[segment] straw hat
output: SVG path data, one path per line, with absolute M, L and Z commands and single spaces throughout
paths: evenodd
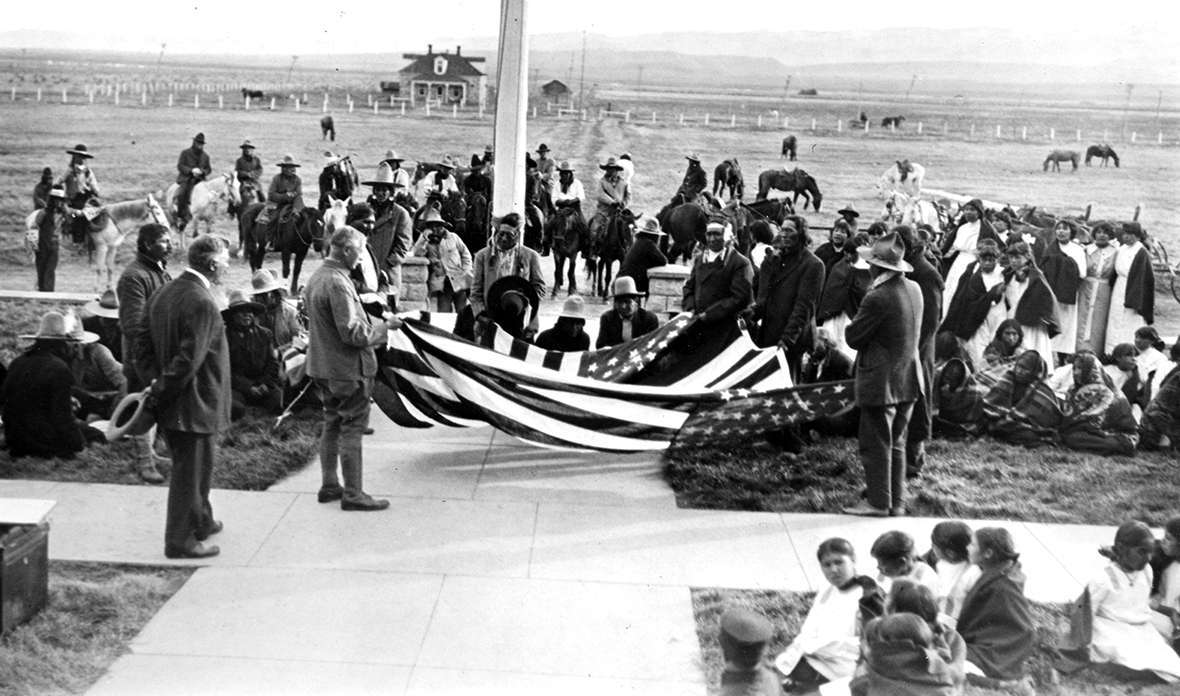
M 636 228 L 636 234 L 646 234 L 658 237 L 667 236 L 660 227 L 659 221 L 654 217 L 648 216 L 644 216 L 641 223 Z
M 76 145 L 73 149 L 66 150 L 67 154 L 78 156 L 86 159 L 90 159 L 94 157 L 93 155 L 89 153 L 86 145 L 81 143 Z
M 428 206 L 426 210 L 423 214 L 420 223 L 423 228 L 433 226 L 441 226 L 449 230 L 453 229 L 452 225 L 442 218 L 437 208 L 433 206 Z
M 400 162 L 405 160 L 393 149 L 388 149 L 383 158 L 382 161 L 395 161 Z
M 84 330 L 73 314 L 63 314 L 53 310 L 42 315 L 37 334 L 22 334 L 19 338 L 33 340 L 57 340 L 75 342 L 86 344 L 98 341 L 98 335 Z
M 130 393 L 120 400 L 113 411 L 105 433 L 108 442 L 113 442 L 125 436 L 136 436 L 146 434 L 155 422 L 155 415 L 147 407 L 147 399 L 150 389 L 146 389 L 140 392 Z
M 245 139 L 239 147 L 242 149 L 252 149 L 255 147 L 249 139 Z
M 281 290 L 285 287 L 284 283 L 279 280 L 271 270 L 263 268 L 254 272 L 251 279 L 252 295 L 258 295 L 267 293 L 276 290 Z
M 570 295 L 565 301 L 558 318 L 566 318 L 585 321 L 586 320 L 584 299 L 579 295 Z
M 568 160 L 563 160 L 558 167 L 558 172 L 568 172 L 573 173 L 575 170 L 571 165 Z
M 456 166 L 454 161 L 450 155 L 445 155 L 442 159 L 438 164 L 439 167 L 454 169 Z
M 616 277 L 611 286 L 611 296 L 615 298 L 630 297 L 642 297 L 642 293 L 638 291 L 635 281 L 632 277 L 625 275 Z
M 262 304 L 249 299 L 253 293 L 247 294 L 244 290 L 236 289 L 229 292 L 228 305 L 221 313 L 223 317 L 227 319 L 242 310 L 248 310 L 256 314 L 262 313 L 266 309 Z
M 119 305 L 118 298 L 113 290 L 107 288 L 98 299 L 86 303 L 82 308 L 87 312 L 92 315 L 105 318 L 118 319 Z
M 694 152 L 686 155 L 686 159 L 690 161 L 700 163 L 700 158 L 699 154 Z
M 277 165 L 281 167 L 299 167 L 301 166 L 292 155 L 288 153 L 283 157 L 282 161 L 278 162 Z
M 906 273 L 913 271 L 913 267 L 904 260 L 905 247 L 899 236 L 895 233 L 890 233 L 879 238 L 869 247 L 862 247 L 857 250 L 859 255 L 866 263 L 890 270 Z

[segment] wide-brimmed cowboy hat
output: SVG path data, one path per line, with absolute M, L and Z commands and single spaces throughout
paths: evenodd
M 199 132 L 194 136 L 193 141 L 194 143 L 205 144 L 206 140 L 203 132 Z
M 439 167 L 454 169 L 456 165 L 453 159 L 449 155 L 445 155 L 438 164 Z
M 536 152 L 541 153 L 550 151 L 547 145 L 543 143 L 541 144 L 540 144 L 536 151 Z
M 135 436 L 147 434 L 155 422 L 155 415 L 147 406 L 149 388 L 142 391 L 131 393 L 122 398 L 115 407 L 109 420 L 105 435 L 108 442 L 113 442 L 125 436 Z
M 251 295 L 258 295 L 263 294 L 277 290 L 281 290 L 285 289 L 285 284 L 276 277 L 272 270 L 263 268 L 254 272 L 251 279 Z
M 562 161 L 558 167 L 558 172 L 568 172 L 573 173 L 575 170 L 569 162 L 570 161 Z
M 360 182 L 364 185 L 372 187 L 381 186 L 397 187 L 404 185 L 395 180 L 395 175 L 394 168 L 387 166 L 378 166 L 376 178 Z
M 636 234 L 644 234 L 653 235 L 657 237 L 666 236 L 666 234 L 661 228 L 658 220 L 654 217 L 648 216 L 644 216 L 641 221 L 636 226 Z
M 699 154 L 694 152 L 685 156 L 687 160 L 699 163 L 700 162 L 700 158 Z
M 67 149 L 66 153 L 88 159 L 95 157 L 87 151 L 87 145 L 79 143 L 72 149 Z
M 22 334 L 19 338 L 31 340 L 57 340 L 84 343 L 92 343 L 98 341 L 99 337 L 95 333 L 84 330 L 74 314 L 64 314 L 54 311 L 49 311 L 42 315 L 37 334 Z
M 284 167 L 301 167 L 300 163 L 294 158 L 294 156 L 288 153 L 289 154 L 284 155 L 283 159 L 277 163 L 277 166 Z
M 870 247 L 861 247 L 857 249 L 858 254 L 866 263 L 890 270 L 904 273 L 913 272 L 913 267 L 904 260 L 905 249 L 904 244 L 897 234 L 892 232 L 879 238 Z
M 117 319 L 119 315 L 119 304 L 117 296 L 113 290 L 107 288 L 99 298 L 86 303 L 82 308 L 88 313 L 95 316 L 107 318 Z
M 558 318 L 565 318 L 586 321 L 585 304 L 584 299 L 579 295 L 571 295 L 566 298 Z
M 642 297 L 642 293 L 638 291 L 635 281 L 631 276 L 624 275 L 616 277 L 611 286 L 611 297 L 615 298 L 630 297 Z
M 489 287 L 486 306 L 490 308 L 501 306 L 501 301 L 506 293 L 518 293 L 526 299 L 531 308 L 530 316 L 535 315 L 539 308 L 540 299 L 534 287 L 526 280 L 520 276 L 512 275 L 499 278 Z
M 433 206 L 428 206 L 420 219 L 420 225 L 424 228 L 432 226 L 440 226 L 450 230 L 454 229 L 451 224 L 442 218 L 437 208 Z
M 255 314 L 261 313 L 265 311 L 265 307 L 260 303 L 256 302 L 251 299 L 253 293 L 247 294 L 244 290 L 236 289 L 230 292 L 228 298 L 228 306 L 221 313 L 224 318 L 228 318 L 240 311 L 248 310 Z
M 254 148 L 254 146 L 249 139 L 245 139 L 239 147 L 241 149 Z
M 619 165 L 617 159 L 613 156 L 608 158 L 606 163 L 598 166 L 600 169 L 605 170 L 615 169 L 616 170 L 621 170 L 624 168 Z
M 855 217 L 859 217 L 860 215 L 853 205 L 850 203 L 843 208 L 837 211 L 837 213 L 843 216 L 845 215 Z
M 341 158 L 336 154 L 330 151 L 325 150 L 322 155 L 322 167 L 326 168 L 337 164 Z
M 396 151 L 392 149 L 388 149 L 383 158 L 382 161 L 397 161 L 399 162 L 404 161 L 404 158 L 398 155 Z

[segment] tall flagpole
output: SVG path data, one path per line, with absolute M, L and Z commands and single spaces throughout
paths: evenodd
M 526 137 L 528 50 L 526 26 L 527 0 L 501 0 L 501 20 L 499 38 L 499 58 L 497 66 L 496 105 L 494 124 L 494 152 L 495 170 L 492 213 L 497 218 L 512 211 L 524 215 Z

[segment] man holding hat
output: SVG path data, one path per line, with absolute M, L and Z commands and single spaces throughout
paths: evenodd
M 273 336 L 269 330 L 259 325 L 258 319 L 265 311 L 264 305 L 252 300 L 243 290 L 235 290 L 230 293 L 228 307 L 221 312 L 226 327 L 225 332 L 229 350 L 231 381 L 231 419 L 236 420 L 245 415 L 247 405 L 259 406 L 272 415 L 281 411 L 281 391 L 277 356 Z
M 850 238 L 856 234 L 858 229 L 858 223 L 859 213 L 855 208 L 853 204 L 850 203 L 843 208 L 837 211 L 848 227 L 848 231 L 846 236 Z
M 192 190 L 197 183 L 205 180 L 210 175 L 212 170 L 209 156 L 204 150 L 206 140 L 203 133 L 197 133 L 194 137 L 191 146 L 180 153 L 177 164 L 178 175 L 175 182 L 180 185 L 176 199 L 178 227 L 182 230 L 191 217 L 190 204 Z
M 708 188 L 708 176 L 701 166 L 698 154 L 693 153 L 686 156 L 688 163 L 686 171 L 681 184 L 676 194 L 672 200 L 673 204 L 692 202 L 700 193 Z
M 255 149 L 250 140 L 246 139 L 240 146 L 242 154 L 235 162 L 235 170 L 243 203 L 254 201 L 265 201 L 265 193 L 262 189 L 261 180 L 264 169 L 260 158 L 255 153 Z
M 622 168 L 615 157 L 610 157 L 605 164 L 599 166 L 604 172 L 599 182 L 596 193 L 597 211 L 590 225 L 590 231 L 592 238 L 598 238 L 603 227 L 608 224 L 611 216 L 630 204 L 630 192 L 627 183 L 623 181 L 620 175 Z
M 611 286 L 612 308 L 601 314 L 595 349 L 612 347 L 629 341 L 659 328 L 660 321 L 654 313 L 640 307 L 640 302 L 643 296 L 639 291 L 634 280 L 620 271 L 620 275 L 613 281 Z
M 473 260 L 474 273 L 470 298 L 474 315 L 477 319 L 482 315 L 487 316 L 488 292 L 497 279 L 509 276 L 518 276 L 530 285 L 539 297 L 544 297 L 546 290 L 539 253 L 520 244 L 520 234 L 523 221 L 519 213 L 508 213 L 496 225 L 496 230 L 491 244 L 477 251 Z M 530 336 L 536 334 L 537 327 L 532 324 L 525 332 Z
M 858 351 L 855 382 L 855 402 L 860 410 L 859 439 L 860 459 L 865 472 L 867 499 L 843 511 L 847 514 L 883 517 L 904 515 L 907 430 L 914 403 L 922 394 L 922 375 L 918 352 L 923 308 L 922 293 L 917 283 L 904 276 L 913 269 L 904 259 L 905 247 L 898 235 L 890 233 L 857 252 L 869 264 L 872 281 L 869 290 L 845 332 L 846 343 Z
M 276 247 L 277 228 L 293 216 L 301 214 L 304 207 L 301 178 L 296 174 L 296 169 L 301 166 L 291 154 L 286 154 L 278 164 L 281 172 L 273 177 L 268 190 L 266 204 L 256 219 L 255 224 L 266 225 L 271 246 Z
M 396 296 L 401 286 L 401 265 L 410 253 L 413 243 L 413 221 L 409 212 L 394 199 L 399 186 L 396 182 L 395 172 L 388 168 L 378 168 L 376 179 L 362 182 L 372 188 L 372 194 L 368 200 L 374 216 L 374 220 L 371 231 L 366 232 L 378 269 L 388 274 L 390 291 Z
M 618 272 L 618 276 L 629 276 L 640 294 L 646 298 L 649 288 L 648 269 L 668 264 L 666 256 L 660 251 L 659 244 L 661 238 L 666 236 L 655 217 L 643 216 L 636 224 L 636 235 L 634 241 L 621 262 Z
M 71 399 L 76 383 L 70 365 L 75 358 L 80 344 L 97 342 L 97 335 L 83 331 L 74 316 L 51 311 L 42 315 L 38 333 L 19 337 L 35 341 L 30 348 L 12 361 L 2 387 L 3 399 L 3 421 L 8 450 L 14 459 L 27 456 L 72 458 L 85 447 L 86 441 L 102 441 L 101 433 L 79 421 L 74 415 Z

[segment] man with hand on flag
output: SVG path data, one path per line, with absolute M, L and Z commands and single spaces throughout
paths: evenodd
M 723 325 L 732 322 L 752 301 L 753 269 L 748 259 L 727 243 L 725 223 L 709 222 L 705 236 L 705 248 L 695 260 L 683 290 L 682 305 L 683 311 L 696 313 L 698 321 L 703 324 Z

